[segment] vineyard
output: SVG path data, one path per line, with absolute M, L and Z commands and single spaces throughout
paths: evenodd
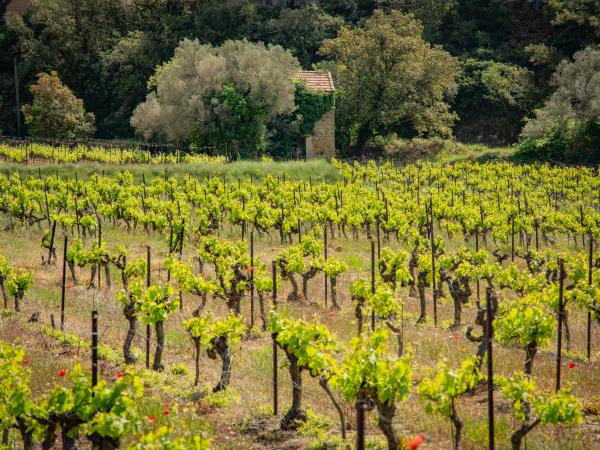
M 424 162 L 403 166 L 333 162 L 336 182 L 310 172 L 302 179 L 258 173 L 253 176 L 193 176 L 177 168 L 179 163 L 222 164 L 206 156 L 159 160 L 141 151 L 62 151 L 42 146 L 0 147 L 3 160 L 32 163 L 0 174 L 0 286 L 3 304 L 0 322 L 0 426 L 3 448 L 252 449 L 587 449 L 600 448 L 600 179 L 597 169 L 457 161 L 443 166 Z M 111 174 L 56 171 L 48 162 L 113 164 Z M 128 162 L 171 167 L 163 176 L 135 176 L 122 165 Z

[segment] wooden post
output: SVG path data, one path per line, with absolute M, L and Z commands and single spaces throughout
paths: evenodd
M 438 324 L 437 311 L 437 289 L 436 282 L 435 251 L 435 245 L 434 222 L 433 210 L 432 203 L 432 198 L 430 195 L 429 204 L 429 214 L 431 246 L 432 272 L 432 289 L 433 303 L 434 325 L 437 326 Z
M 64 238 L 63 251 L 63 259 L 62 274 L 61 297 L 61 324 L 60 322 L 61 331 L 64 331 L 65 313 L 65 306 L 66 284 L 66 278 L 67 256 L 68 236 L 65 234 Z
M 558 328 L 557 345 L 556 368 L 556 391 L 560 391 L 561 377 L 562 351 L 562 334 L 564 309 L 563 300 L 564 280 L 565 276 L 564 267 L 564 261 L 560 258 L 558 262 L 559 270 L 559 288 L 558 311 Z
M 488 288 L 486 298 L 486 313 L 487 365 L 487 375 L 488 383 L 487 388 L 488 410 L 488 450 L 494 450 L 495 446 L 494 427 L 494 396 L 493 373 L 493 348 L 492 344 L 493 334 L 493 327 L 491 301 L 491 288 Z
M 92 335 L 91 339 L 92 365 L 92 389 L 96 386 L 98 382 L 98 312 L 95 306 L 92 312 Z
M 376 290 L 375 269 L 375 242 L 371 238 L 371 293 L 374 294 Z M 375 311 L 373 309 L 371 316 L 371 328 L 374 332 L 376 323 Z
M 250 325 L 253 329 L 255 322 L 255 309 L 254 294 L 255 290 L 254 281 L 254 233 L 253 229 L 250 233 L 250 266 L 251 270 L 250 277 Z
M 511 262 L 514 262 L 515 254 L 515 220 L 514 216 L 512 217 L 511 218 Z
M 328 242 L 327 229 L 327 225 L 325 222 L 324 227 L 324 260 L 327 261 L 328 255 Z M 324 288 L 325 306 L 327 309 L 328 303 L 328 278 L 327 274 L 324 274 Z
M 357 399 L 355 403 L 355 407 L 357 416 L 357 431 L 356 440 L 357 438 L 356 447 L 357 450 L 365 450 L 365 401 L 361 399 Z
M 146 324 L 146 368 L 149 369 L 150 367 L 150 352 L 151 332 L 151 328 L 150 324 Z M 147 259 L 146 282 L 146 286 L 147 288 L 151 285 L 151 247 L 147 245 Z
M 278 416 L 278 352 L 276 338 L 275 334 L 272 335 L 273 353 L 273 408 L 274 416 Z M 277 270 L 276 261 L 272 261 L 272 269 L 273 289 L 272 287 L 273 309 L 276 310 L 277 308 Z
M 102 241 L 102 227 L 101 222 L 102 221 L 98 220 L 98 241 L 99 247 L 101 247 Z M 98 287 L 98 291 L 100 291 L 101 285 L 101 267 L 99 262 L 97 265 L 97 271 Z
M 592 286 L 593 278 L 593 249 L 594 241 L 592 233 L 590 232 L 588 241 L 589 241 L 588 267 L 588 282 L 589 286 Z M 591 311 L 588 311 L 587 316 L 586 344 L 586 353 L 588 361 L 590 360 L 591 356 L 591 330 L 592 316 Z
M 52 259 L 52 255 L 54 246 L 55 235 L 56 227 L 56 221 L 53 221 L 51 232 L 51 237 L 49 249 L 48 258 L 48 264 L 50 264 Z

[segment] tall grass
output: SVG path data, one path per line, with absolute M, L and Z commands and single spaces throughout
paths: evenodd
M 245 160 L 222 164 L 177 164 L 155 165 L 138 164 L 114 165 L 91 163 L 87 162 L 63 164 L 50 164 L 44 163 L 27 165 L 18 163 L 0 162 L 0 172 L 11 173 L 18 172 L 25 176 L 29 175 L 46 177 L 58 175 L 63 178 L 73 178 L 77 172 L 78 177 L 86 178 L 93 174 L 104 174 L 108 176 L 124 171 L 130 171 L 137 180 L 141 180 L 143 174 L 148 178 L 166 175 L 170 177 L 181 178 L 189 174 L 197 178 L 220 177 L 225 177 L 230 180 L 238 178 L 247 179 L 251 176 L 255 178 L 261 178 L 267 175 L 297 180 L 309 180 L 325 182 L 330 182 L 338 180 L 340 176 L 332 165 L 324 159 L 305 161 L 286 161 L 282 162 Z

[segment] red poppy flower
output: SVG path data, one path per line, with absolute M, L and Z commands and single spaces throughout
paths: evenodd
M 421 434 L 416 436 L 412 439 L 406 444 L 406 447 L 411 450 L 415 450 L 419 448 L 424 442 L 425 441 L 425 437 Z
M 459 340 L 459 336 L 455 335 L 451 335 L 453 336 L 450 336 L 450 339 L 455 340 L 453 341 L 458 341 Z
M 169 407 L 169 403 L 168 402 L 164 402 L 166 403 L 162 403 L 164 404 L 162 405 L 164 408 L 168 408 Z
M 573 361 L 569 361 L 568 366 L 568 367 L 572 369 L 573 368 L 575 367 L 575 362 Z
M 119 373 L 116 374 L 116 378 L 120 379 L 124 377 L 124 374 L 119 372 Z
M 246 270 L 247 275 L 248 274 L 251 274 L 253 272 L 253 268 L 252 267 L 248 267 Z
M 165 410 L 167 409 L 163 410 L 162 414 L 166 416 L 167 415 L 169 414 L 169 410 Z
M 68 284 L 67 287 L 69 289 L 71 289 L 75 286 L 72 284 Z
M 156 417 L 154 416 L 150 416 L 149 418 L 148 416 L 148 420 L 152 422 L 156 421 Z
M 62 377 L 66 376 L 66 371 L 64 370 L 60 370 L 58 373 L 59 376 Z
M 28 359 L 24 359 L 22 363 L 23 366 L 26 366 L 30 364 L 30 361 Z
M 333 311 L 328 313 L 328 317 L 334 317 L 335 313 Z

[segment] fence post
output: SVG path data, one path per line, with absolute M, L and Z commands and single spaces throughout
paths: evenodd
M 253 229 L 250 233 L 250 267 L 251 269 L 250 276 L 250 324 L 251 328 L 253 328 L 255 323 L 255 309 L 254 294 L 255 290 L 254 281 L 254 233 Z
M 146 369 L 150 369 L 150 350 L 151 332 L 151 328 L 150 324 L 146 324 Z M 146 287 L 149 287 L 151 283 L 151 248 L 148 244 L 147 249 L 147 259 L 146 282 Z
M 67 256 L 68 236 L 65 234 L 64 238 L 63 253 L 62 279 L 61 292 L 61 324 L 60 322 L 61 331 L 64 331 L 65 313 L 65 306 L 66 284 L 66 276 Z
M 487 388 L 488 410 L 488 450 L 494 450 L 495 445 L 494 426 L 494 403 L 493 368 L 493 348 L 492 344 L 493 334 L 493 326 L 491 302 L 492 296 L 490 287 L 486 292 L 486 326 L 487 366 L 487 372 L 488 384 Z
M 589 286 L 592 286 L 593 276 L 593 251 L 594 239 L 592 234 L 590 231 L 588 240 L 589 242 L 588 267 L 588 282 Z M 590 360 L 591 356 L 591 328 L 592 316 L 591 311 L 588 310 L 587 316 L 586 345 L 586 353 L 588 361 Z
M 562 335 L 564 308 L 563 300 L 564 282 L 565 275 L 564 268 L 564 261 L 560 258 L 558 262 L 559 278 L 559 287 L 558 310 L 558 328 L 557 345 L 556 368 L 556 391 L 560 391 L 561 377 L 562 351 Z
M 92 311 L 92 334 L 91 338 L 92 364 L 92 389 L 96 386 L 98 382 L 98 312 L 95 305 Z
M 276 338 L 275 334 L 272 334 L 273 346 L 273 408 L 274 416 L 278 416 L 278 352 Z M 273 304 L 273 309 L 276 310 L 277 308 L 277 272 L 276 261 L 272 261 L 272 274 L 273 286 L 272 290 Z
M 371 293 L 374 294 L 376 290 L 375 269 L 375 242 L 372 238 L 371 241 Z M 375 330 L 376 321 L 375 312 L 373 309 L 371 316 L 371 326 L 372 330 Z

